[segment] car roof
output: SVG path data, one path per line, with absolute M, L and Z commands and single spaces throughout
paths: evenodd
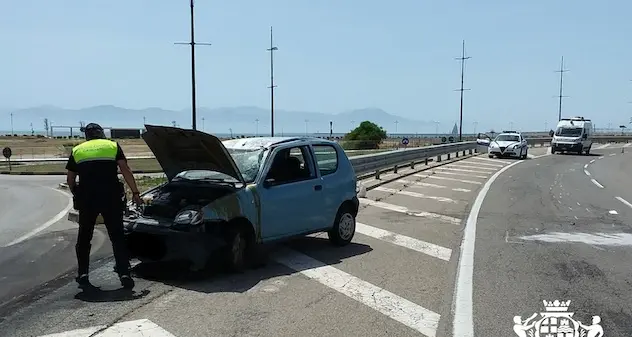
M 500 133 L 499 136 L 502 135 L 507 135 L 520 136 L 521 134 L 517 132 L 502 132 L 504 133 Z
M 241 138 L 225 140 L 222 142 L 226 148 L 233 149 L 253 149 L 267 148 L 283 144 L 292 143 L 304 144 L 305 143 L 335 143 L 335 142 L 321 138 L 311 137 L 251 137 L 247 138 Z

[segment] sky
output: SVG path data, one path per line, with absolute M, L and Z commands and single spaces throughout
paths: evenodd
M 196 40 L 213 44 L 196 48 L 198 106 L 215 107 L 250 106 L 269 107 L 270 25 L 274 28 L 274 42 L 279 49 L 274 55 L 275 107 L 279 109 L 331 113 L 374 106 L 395 115 L 421 120 L 436 120 L 451 126 L 459 117 L 460 62 L 462 39 L 466 44 L 465 87 L 463 114 L 464 131 L 477 121 L 479 129 L 519 127 L 523 130 L 543 130 L 557 123 L 560 59 L 564 55 L 565 65 L 563 115 L 591 117 L 597 128 L 627 124 L 632 116 L 632 46 L 630 42 L 632 2 L 623 0 L 598 2 L 542 0 L 521 1 L 317 0 L 256 0 L 224 1 L 196 0 L 195 5 Z M 129 108 L 157 107 L 180 110 L 191 106 L 190 47 L 173 44 L 190 40 L 189 0 L 0 0 L 0 107 L 13 109 L 45 105 L 74 108 L 108 104 Z

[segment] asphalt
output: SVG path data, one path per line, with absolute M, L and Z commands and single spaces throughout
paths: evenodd
M 593 316 L 600 316 L 605 336 L 631 336 L 632 329 L 632 266 L 629 262 L 632 258 L 631 224 L 632 208 L 615 198 L 624 195 L 630 200 L 632 153 L 621 154 L 621 147 L 610 146 L 602 149 L 594 148 L 590 156 L 564 155 L 556 154 L 515 166 L 497 179 L 487 195 L 478 217 L 474 261 L 473 295 L 474 331 L 476 336 L 513 336 L 513 316 L 521 316 L 523 321 L 533 314 L 545 311 L 543 301 L 571 301 L 567 310 L 574 313 L 573 318 L 589 326 Z M 595 178 L 604 188 L 599 187 L 590 180 Z
M 489 159 L 484 155 L 434 167 L 429 170 L 404 177 L 383 175 L 389 182 L 371 190 L 372 179 L 358 219 L 357 232 L 352 244 L 342 248 L 331 247 L 324 234 L 312 236 L 270 248 L 267 265 L 241 274 L 229 274 L 219 271 L 197 274 L 187 273 L 173 266 L 136 266 L 137 285 L 133 294 L 120 291 L 111 259 L 95 260 L 91 279 L 105 291 L 90 294 L 80 293 L 75 284 L 63 277 L 42 292 L 42 296 L 26 298 L 0 319 L 0 336 L 38 336 L 92 327 L 92 332 L 76 335 L 87 336 L 99 329 L 112 333 L 123 322 L 132 322 L 137 328 L 155 323 L 153 337 L 163 328 L 163 336 L 330 336 L 334 335 L 407 336 L 452 336 L 453 307 L 461 244 L 468 214 L 478 193 L 493 174 L 516 160 Z M 613 146 L 591 152 L 605 156 L 551 155 L 525 160 L 501 174 L 491 186 L 480 211 L 476 236 L 473 307 L 476 336 L 513 336 L 513 316 L 529 317 L 532 313 L 543 311 L 542 300 L 573 300 L 570 309 L 580 321 L 588 324 L 592 315 L 601 315 L 606 336 L 630 336 L 630 285 L 632 270 L 624 264 L 632 256 L 629 247 L 622 245 L 626 237 L 608 236 L 620 246 L 610 246 L 599 243 L 545 243 L 534 241 L 532 235 L 579 231 L 586 232 L 630 233 L 628 208 L 617 196 L 631 200 L 625 192 L 630 171 L 616 171 L 630 166 L 620 147 Z M 545 155 L 546 148 L 535 148 L 529 153 L 536 156 Z M 603 185 L 602 189 L 592 182 L 593 177 Z

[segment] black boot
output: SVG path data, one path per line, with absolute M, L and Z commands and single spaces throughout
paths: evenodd
M 134 280 L 132 279 L 130 275 L 121 275 L 120 277 L 121 285 L 122 285 L 124 289 L 128 289 L 130 290 L 134 288 L 135 284 Z
M 89 279 L 88 274 L 80 274 L 76 279 L 77 284 L 78 282 L 78 286 L 80 289 L 87 290 L 91 290 L 97 288 L 90 283 Z

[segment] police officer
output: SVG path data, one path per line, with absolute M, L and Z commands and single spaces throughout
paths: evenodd
M 116 264 L 115 270 L 118 274 L 123 287 L 130 290 L 135 286 L 130 274 L 129 256 L 124 238 L 123 218 L 124 206 L 124 185 L 118 180 L 117 168 L 119 168 L 125 180 L 132 191 L 134 202 L 140 205 L 141 201 L 135 180 L 122 149 L 117 143 L 106 139 L 103 129 L 100 125 L 91 122 L 84 129 L 86 141 L 74 147 L 67 163 L 67 182 L 75 203 L 75 207 L 79 212 L 79 229 L 76 250 L 78 265 L 78 276 L 76 280 L 80 288 L 88 288 L 92 287 L 88 279 L 91 242 L 97 217 L 101 213 L 111 241 Z M 79 184 L 75 182 L 79 175 Z

